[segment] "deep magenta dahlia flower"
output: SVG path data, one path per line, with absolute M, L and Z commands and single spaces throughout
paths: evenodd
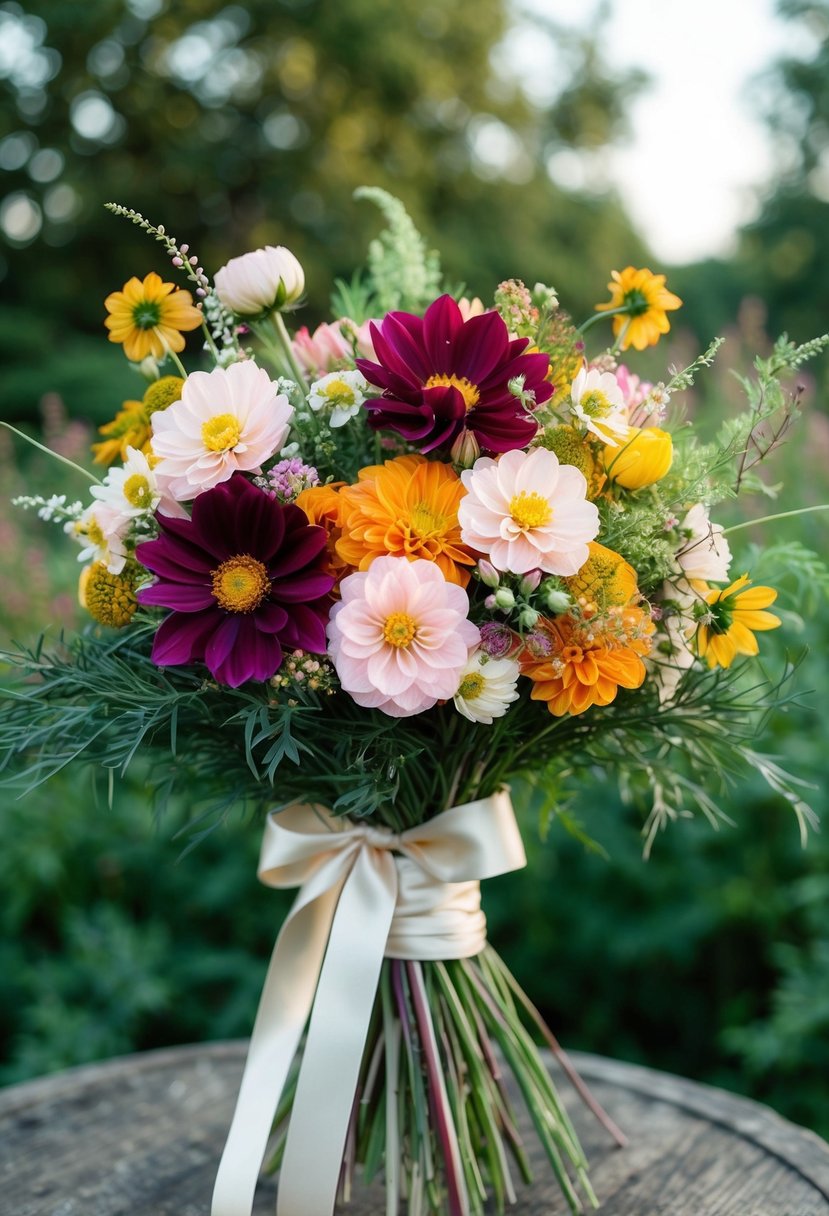
M 383 396 L 366 401 L 371 427 L 393 429 L 425 452 L 453 444 L 464 432 L 473 435 L 482 451 L 497 453 L 526 447 L 537 432 L 537 423 L 507 386 L 514 377 L 524 377 L 524 391 L 534 393 L 537 405 L 549 399 L 554 388 L 545 378 L 549 368 L 549 357 L 544 353 L 523 354 L 529 338 L 510 339 L 506 325 L 498 313 L 488 312 L 465 321 L 454 298 L 445 294 L 430 305 L 423 317 L 400 311 L 388 313 L 379 326 L 371 324 L 372 339 L 378 362 L 357 358 L 356 365 L 369 382 L 383 389 Z
M 156 583 L 138 592 L 139 603 L 172 608 L 155 635 L 151 659 L 160 666 L 177 666 L 203 660 L 218 683 L 236 687 L 248 680 L 268 680 L 281 666 L 284 646 L 324 654 L 326 647 L 325 627 L 330 606 L 327 597 L 335 581 L 325 562 L 326 533 L 322 527 L 310 525 L 304 512 L 294 505 L 283 505 L 239 474 L 200 495 L 194 500 L 191 520 L 157 516 L 162 535 L 137 547 L 137 560 L 158 577 Z

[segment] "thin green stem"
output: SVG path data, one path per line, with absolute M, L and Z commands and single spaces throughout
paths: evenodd
M 626 304 L 618 307 L 597 312 L 589 317 L 578 327 L 576 332 L 580 333 L 584 333 L 595 324 L 604 319 L 610 317 L 629 313 L 629 308 Z
M 183 379 L 186 379 L 188 374 L 186 369 L 176 353 L 168 345 L 166 348 L 166 356 L 170 358 L 175 365 Z
M 219 361 L 219 352 L 213 337 L 205 320 L 203 318 L 202 323 L 202 329 L 207 343 L 210 348 L 213 355 L 217 362 Z
M 16 428 L 6 421 L 0 420 L 0 424 L 24 440 L 29 444 L 69 467 L 90 481 L 96 484 L 101 484 L 100 479 L 74 462 L 42 444 L 24 432 Z
M 803 508 L 773 514 L 745 521 L 723 529 L 722 535 L 728 535 L 742 529 L 786 518 L 822 511 L 829 510 L 829 503 L 825 503 Z
M 297 383 L 301 388 L 304 394 L 307 395 L 309 387 L 303 372 L 295 355 L 290 336 L 281 313 L 277 312 L 271 314 L 270 319 L 277 335 L 278 340 L 285 358 Z

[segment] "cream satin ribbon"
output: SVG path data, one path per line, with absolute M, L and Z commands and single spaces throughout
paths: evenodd
M 263 883 L 278 888 L 300 886 L 300 891 L 276 941 L 254 1025 L 237 1104 L 214 1189 L 211 1216 L 249 1216 L 275 1112 L 309 1014 L 308 1030 L 279 1181 L 277 1216 L 329 1216 L 335 1205 L 345 1139 L 383 958 L 445 959 L 469 957 L 482 950 L 486 923 L 480 908 L 479 881 L 523 867 L 526 859 L 508 792 L 453 808 L 399 835 L 363 822 L 344 822 L 321 808 L 296 805 L 268 816 L 257 874 Z

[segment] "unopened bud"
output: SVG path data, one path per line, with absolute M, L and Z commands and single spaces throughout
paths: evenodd
M 507 612 L 512 610 L 515 606 L 515 597 L 512 591 L 506 587 L 499 587 L 494 596 L 495 602 L 495 606 L 501 611 Z
M 543 600 L 548 610 L 554 614 L 559 614 L 565 612 L 570 608 L 572 601 L 570 595 L 564 590 L 556 588 L 550 588 L 544 593 Z
M 527 596 L 533 593 L 538 587 L 541 581 L 542 574 L 539 569 L 535 569 L 524 575 L 519 586 L 520 595 Z
M 521 629 L 530 630 L 534 628 L 538 621 L 540 614 L 534 609 L 528 606 L 524 606 L 519 610 L 518 617 L 518 622 Z
M 485 559 L 481 559 L 478 563 L 478 571 L 482 582 L 487 586 L 494 589 L 499 587 L 500 579 L 499 573 L 491 563 Z
M 484 603 L 484 607 L 489 611 L 494 611 L 496 607 L 496 599 L 495 594 L 490 594 L 485 598 Z
M 450 453 L 453 463 L 463 468 L 471 468 L 480 455 L 481 449 L 475 434 L 465 428 L 458 436 L 452 446 Z

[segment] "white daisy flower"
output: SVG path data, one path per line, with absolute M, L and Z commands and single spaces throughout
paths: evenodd
M 519 695 L 516 686 L 519 673 L 519 664 L 510 658 L 491 659 L 483 652 L 477 649 L 470 657 L 462 672 L 459 686 L 453 700 L 456 710 L 470 721 L 491 724 L 495 718 L 501 717 L 507 712 L 509 705 L 518 699 Z
M 723 527 L 709 521 L 707 508 L 699 502 L 691 508 L 679 525 L 680 532 L 684 539 L 681 547 L 676 554 L 676 561 L 685 578 L 690 581 L 727 582 L 731 555 L 729 545 L 723 534 Z
M 119 574 L 126 564 L 127 552 L 124 542 L 125 537 L 130 528 L 131 520 L 105 504 L 96 501 L 88 506 L 78 519 L 67 523 L 64 530 L 83 547 L 77 559 L 83 563 L 96 561 L 104 563 L 111 574 Z
M 134 519 L 154 512 L 161 498 L 161 491 L 146 454 L 129 446 L 124 466 L 110 468 L 103 484 L 92 488 L 92 494 L 102 503 L 127 519 Z
M 312 410 L 330 412 L 328 419 L 329 425 L 333 428 L 341 427 L 360 412 L 368 385 L 361 373 L 356 370 L 347 370 L 328 374 L 312 384 L 308 396 L 308 403 Z
M 610 446 L 616 446 L 614 437 L 625 437 L 628 427 L 627 410 L 622 389 L 613 373 L 583 367 L 574 378 L 570 392 L 570 414 L 576 422 Z

